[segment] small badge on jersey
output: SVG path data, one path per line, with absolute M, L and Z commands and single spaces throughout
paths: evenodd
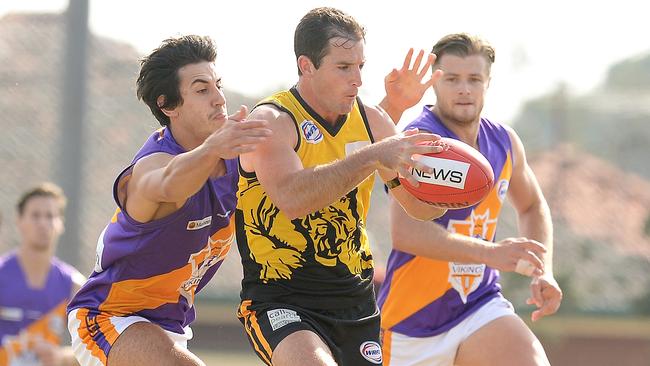
M 382 353 L 380 345 L 376 342 L 372 341 L 364 341 L 360 346 L 360 352 L 363 357 L 370 362 L 374 364 L 382 364 Z
M 486 266 L 485 264 L 466 264 L 453 262 L 449 262 L 449 276 L 448 281 L 459 294 L 463 303 L 467 303 L 468 296 L 478 288 L 483 279 Z
M 275 309 L 267 312 L 267 316 L 269 320 L 272 330 L 275 331 L 280 328 L 288 324 L 296 322 L 301 322 L 301 318 L 296 311 L 288 309 Z
M 210 225 L 211 224 L 212 216 L 208 216 L 200 220 L 197 220 L 189 221 L 187 225 L 187 230 L 197 230 L 205 227 Z
M 501 179 L 497 184 L 498 189 L 497 191 L 498 197 L 501 202 L 503 202 L 506 196 L 507 191 L 509 186 L 509 181 L 505 179 Z
M 317 144 L 323 140 L 323 134 L 313 121 L 305 120 L 300 124 L 300 128 L 302 132 L 304 137 L 308 143 Z

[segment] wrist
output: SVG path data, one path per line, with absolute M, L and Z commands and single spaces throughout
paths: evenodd
M 491 259 L 493 254 L 494 246 L 490 243 L 484 243 L 478 240 L 475 240 L 476 255 L 478 262 L 476 263 L 487 264 L 491 263 Z
M 405 108 L 396 104 L 387 96 L 386 95 L 379 105 L 391 118 L 396 125 L 398 123 L 403 113 L 407 108 Z
M 400 186 L 401 185 L 401 181 L 399 179 L 399 175 L 398 175 L 394 178 L 385 182 L 386 187 L 387 185 L 388 190 L 391 190 Z

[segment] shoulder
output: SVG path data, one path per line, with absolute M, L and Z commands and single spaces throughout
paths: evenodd
M 420 114 L 407 124 L 403 129 L 406 130 L 416 128 L 421 131 L 424 131 L 444 135 L 441 125 L 437 117 L 431 109 L 432 105 L 425 105 Z
M 524 146 L 520 138 L 516 132 L 511 126 L 505 125 L 500 125 L 502 129 L 506 132 L 509 139 L 513 162 L 513 166 L 517 169 L 526 165 L 526 156 Z
M 84 275 L 79 272 L 76 268 L 69 264 L 63 261 L 56 257 L 54 257 L 52 261 L 53 265 L 59 272 L 62 276 L 68 279 L 73 283 L 73 287 L 80 287 L 84 283 L 86 279 Z
M 293 117 L 288 110 L 279 105 L 270 102 L 268 103 L 258 105 L 253 109 L 247 119 L 261 119 L 265 120 L 269 122 L 282 121 L 289 120 L 289 121 L 293 120 Z
M 133 166 L 133 176 L 136 176 L 143 172 L 145 172 L 163 167 L 167 165 L 167 164 L 176 156 L 165 152 L 156 152 L 145 156 L 137 160 Z
M 368 124 L 373 136 L 375 137 L 375 141 L 379 141 L 385 138 L 396 134 L 397 132 L 396 126 L 391 118 L 385 110 L 379 106 L 373 106 L 359 102 L 359 108 L 365 111 Z
M 298 136 L 298 126 L 294 116 L 287 110 L 278 105 L 269 103 L 256 106 L 250 114 L 247 119 L 252 120 L 264 120 L 269 123 L 269 127 L 273 132 L 270 138 L 267 139 L 267 143 L 285 141 L 293 146 L 297 144 Z M 263 142 L 261 146 L 266 145 Z
M 13 251 L 2 255 L 0 255 L 0 271 L 1 271 L 7 268 L 9 263 L 16 257 L 15 251 L 14 253 Z

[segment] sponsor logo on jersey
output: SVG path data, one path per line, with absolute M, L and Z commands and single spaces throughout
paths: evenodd
M 267 314 L 272 330 L 274 331 L 288 324 L 296 322 L 301 322 L 301 319 L 297 312 L 293 310 L 280 308 L 268 311 Z
M 210 225 L 212 220 L 212 216 L 208 216 L 200 220 L 197 220 L 189 221 L 187 225 L 187 230 L 198 230 L 202 228 L 206 227 Z
M 445 186 L 461 189 L 465 188 L 466 179 L 470 164 L 454 160 L 438 158 L 427 156 L 419 155 L 414 157 L 422 163 L 433 168 L 433 173 L 428 173 L 411 167 L 411 174 L 415 177 L 417 181 L 430 184 Z
M 370 362 L 374 364 L 382 364 L 382 353 L 380 345 L 376 342 L 372 341 L 364 341 L 360 346 L 360 352 L 363 357 Z
M 323 140 L 323 135 L 319 128 L 317 127 L 315 123 L 309 120 L 305 120 L 300 124 L 300 128 L 302 132 L 304 137 L 308 143 L 317 144 Z

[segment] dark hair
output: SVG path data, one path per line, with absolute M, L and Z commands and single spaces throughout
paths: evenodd
M 450 54 L 461 57 L 465 57 L 473 55 L 482 55 L 488 63 L 488 73 L 495 60 L 495 50 L 490 44 L 478 37 L 462 33 L 456 33 L 447 35 L 440 39 L 433 47 L 432 51 L 437 57 L 434 69 L 444 54 Z
M 365 39 L 365 29 L 351 16 L 337 9 L 329 7 L 321 7 L 309 11 L 300 21 L 295 31 L 294 38 L 294 51 L 297 60 L 302 55 L 307 56 L 318 70 L 323 57 L 327 54 L 330 39 L 339 37 L 348 39 L 355 42 Z M 302 74 L 299 68 L 298 70 L 299 75 Z
M 205 61 L 213 63 L 216 59 L 216 48 L 212 40 L 208 36 L 187 35 L 176 38 L 167 39 L 149 55 L 141 59 L 141 69 L 137 81 L 137 97 L 149 106 L 150 110 L 163 127 L 170 124 L 169 118 L 160 110 L 166 108 L 171 109 L 183 104 L 179 89 L 179 83 L 178 70 L 186 65 Z M 164 96 L 164 103 L 159 106 L 158 99 L 160 95 Z
M 60 208 L 60 213 L 63 214 L 67 203 L 67 200 L 61 188 L 55 184 L 50 182 L 44 182 L 33 188 L 23 193 L 18 202 L 16 207 L 20 217 L 24 212 L 25 207 L 29 200 L 36 197 L 50 197 L 54 198 L 59 202 Z

